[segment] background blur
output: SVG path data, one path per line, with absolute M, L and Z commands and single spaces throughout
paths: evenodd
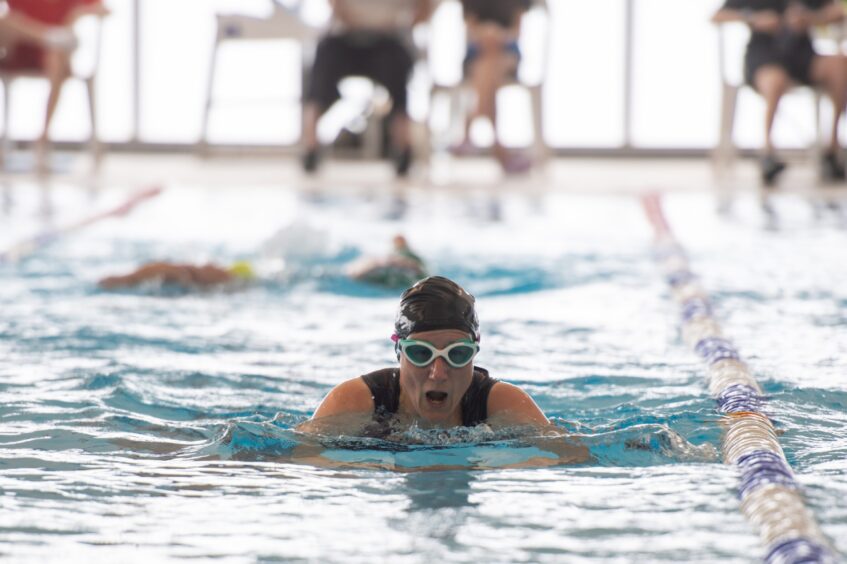
M 704 154 L 718 142 L 720 99 L 717 38 L 709 19 L 722 0 L 549 0 L 549 42 L 544 99 L 546 140 L 556 153 L 639 154 Z M 198 147 L 215 33 L 215 14 L 228 12 L 264 16 L 274 8 L 270 0 L 106 0 L 112 13 L 104 22 L 97 105 L 101 140 L 113 148 L 190 150 Z M 283 148 L 295 146 L 300 138 L 301 46 L 295 41 L 265 40 L 222 44 L 213 88 L 216 104 L 209 123 L 208 142 L 219 149 Z M 463 47 L 461 16 L 457 3 L 447 3 L 435 16 L 428 63 L 422 64 L 410 86 L 412 116 L 420 121 L 428 114 L 430 83 L 458 81 Z M 22 80 L 15 82 L 9 130 L 12 140 L 27 141 L 38 137 L 48 87 L 43 80 Z M 812 101 L 799 94 L 785 98 L 776 127 L 775 143 L 784 148 L 808 146 L 814 135 Z M 71 81 L 63 93 L 51 135 L 57 143 L 86 141 L 89 129 L 83 85 Z M 743 90 L 739 101 L 735 140 L 740 147 L 755 148 L 761 144 L 763 104 L 748 88 Z M 518 88 L 500 94 L 511 97 L 502 118 L 506 144 L 526 145 L 532 137 L 526 93 Z M 304 0 L 302 15 L 312 24 L 321 25 L 330 14 L 326 0 Z M 530 59 L 539 48 L 527 43 L 524 48 Z M 536 18 L 525 23 L 528 27 L 544 25 Z

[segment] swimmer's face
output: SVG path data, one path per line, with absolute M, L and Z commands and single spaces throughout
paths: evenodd
M 405 355 L 400 354 L 400 383 L 401 391 L 400 406 L 402 411 L 431 423 L 441 425 L 462 425 L 461 400 L 470 386 L 473 376 L 473 362 L 459 368 L 452 367 L 444 359 L 439 357 L 426 366 L 419 367 L 409 362 Z M 427 342 L 440 350 L 455 342 L 469 339 L 469 334 L 458 330 L 446 329 L 413 333 L 408 338 Z

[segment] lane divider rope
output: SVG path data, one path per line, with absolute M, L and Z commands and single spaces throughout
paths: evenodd
M 154 186 L 136 192 L 120 205 L 58 228 L 48 229 L 34 236 L 23 240 L 0 252 L 0 264 L 9 263 L 13 264 L 18 262 L 63 237 L 106 219 L 123 217 L 131 213 L 136 206 L 161 194 L 163 190 L 160 186 Z
M 713 313 L 709 298 L 690 268 L 685 251 L 676 240 L 664 215 L 659 194 L 648 194 L 642 198 L 642 204 L 656 235 L 655 256 L 669 286 L 672 296 L 679 306 L 683 341 L 703 359 L 707 366 L 709 389 L 715 400 L 725 428 L 722 443 L 723 461 L 736 466 L 740 475 L 739 494 L 741 511 L 757 530 L 765 547 L 765 562 L 769 564 L 832 563 L 837 561 L 836 553 L 820 529 L 812 513 L 805 505 L 799 485 L 780 445 L 775 427 L 766 413 L 767 399 L 734 345 L 723 333 Z

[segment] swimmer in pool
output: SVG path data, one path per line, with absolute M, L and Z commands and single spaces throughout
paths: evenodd
M 385 438 L 401 427 L 440 428 L 487 426 L 492 429 L 520 426 L 535 427 L 552 440 L 545 441 L 545 450 L 552 450 L 558 458 L 531 459 L 527 465 L 544 465 L 586 461 L 589 453 L 585 447 L 571 442 L 553 426 L 528 394 L 519 387 L 492 378 L 487 370 L 473 364 L 480 347 L 480 335 L 474 297 L 454 282 L 442 277 L 434 276 L 419 281 L 403 293 L 395 321 L 395 332 L 392 338 L 399 363 L 398 367 L 386 368 L 346 381 L 332 389 L 309 420 L 297 427 L 299 431 L 318 434 L 360 435 Z M 350 428 L 357 422 L 360 428 Z
M 180 288 L 187 291 L 198 290 L 249 283 L 258 280 L 253 265 L 246 261 L 239 261 L 227 267 L 214 264 L 198 265 L 160 261 L 149 263 L 128 274 L 103 278 L 98 284 L 103 290 L 113 290 L 138 286 L 145 283 L 156 283 Z M 426 276 L 426 272 L 423 260 L 411 250 L 406 239 L 401 235 L 396 235 L 393 240 L 394 248 L 393 253 L 384 258 L 363 260 L 347 269 L 347 275 L 355 280 L 389 288 L 403 288 Z
M 377 259 L 365 259 L 350 266 L 347 270 L 348 276 L 355 280 L 386 287 L 400 289 L 409 287 L 417 281 L 428 276 L 424 261 L 412 250 L 404 236 L 396 235 L 393 240 L 393 252 L 386 257 Z
M 239 261 L 228 267 L 223 267 L 213 264 L 199 265 L 165 262 L 154 262 L 146 264 L 135 271 L 126 275 L 106 277 L 99 281 L 98 285 L 105 290 L 133 287 L 149 282 L 155 282 L 188 290 L 206 289 L 228 285 L 239 282 L 249 282 L 255 279 L 255 274 L 250 264 L 244 261 Z

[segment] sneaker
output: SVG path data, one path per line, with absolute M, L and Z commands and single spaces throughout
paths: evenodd
M 507 175 L 515 175 L 528 173 L 532 167 L 532 161 L 529 157 L 522 153 L 509 153 L 502 159 L 501 163 L 503 170 Z
M 412 149 L 407 147 L 395 155 L 394 162 L 395 170 L 397 177 L 407 177 L 413 160 Z
M 319 164 L 320 158 L 319 152 L 317 148 L 311 148 L 305 152 L 302 158 L 302 166 L 304 171 L 308 174 L 314 174 L 317 170 Z
M 765 186 L 771 186 L 775 185 L 777 177 L 783 172 L 786 167 L 786 163 L 777 159 L 774 155 L 769 154 L 762 157 L 760 161 L 761 177 Z
M 847 176 L 845 173 L 845 167 L 838 159 L 834 152 L 828 152 L 821 158 L 821 176 L 824 180 L 833 181 L 843 181 Z
M 451 155 L 459 157 L 478 156 L 482 154 L 481 149 L 472 144 L 469 140 L 465 140 L 458 144 L 452 145 L 447 149 Z

